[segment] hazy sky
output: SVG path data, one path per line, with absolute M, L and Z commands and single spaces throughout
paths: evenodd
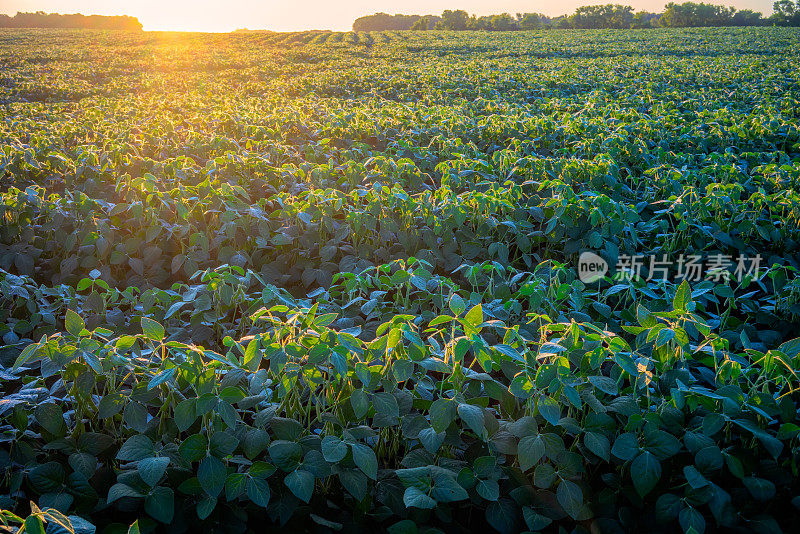
M 265 29 L 284 31 L 316 29 L 349 30 L 354 19 L 360 16 L 377 12 L 416 14 L 439 14 L 445 9 L 464 9 L 471 13 L 482 15 L 505 12 L 539 12 L 551 15 L 570 13 L 579 5 L 608 3 L 628 4 L 638 10 L 661 11 L 666 1 L 660 0 L 564 0 L 557 3 L 540 0 L 405 0 L 353 0 L 340 2 L 319 0 L 127 0 L 0 0 L 0 13 L 14 14 L 18 11 L 38 11 L 111 15 L 126 14 L 138 17 L 145 30 L 231 31 L 238 28 Z M 768 15 L 772 12 L 772 0 L 703 0 L 709 2 L 731 5 L 739 9 L 752 9 Z

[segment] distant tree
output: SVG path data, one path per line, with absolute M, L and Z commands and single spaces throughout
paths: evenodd
M 575 13 L 570 17 L 572 26 L 576 28 L 630 28 L 633 21 L 633 8 L 629 6 L 625 6 L 617 4 L 609 4 L 605 5 L 598 5 L 582 6 L 576 9 Z
M 571 17 L 565 16 L 560 16 L 553 19 L 551 26 L 555 28 L 564 29 L 574 28 L 573 22 Z
M 800 0 L 778 0 L 775 4 L 775 14 L 769 19 L 764 19 L 762 14 L 751 10 L 738 11 L 733 8 L 713 4 L 690 2 L 666 4 L 664 13 L 636 12 L 629 6 L 617 4 L 591 5 L 578 7 L 572 15 L 563 15 L 552 19 L 539 13 L 518 13 L 514 16 L 507 13 L 483 16 L 470 15 L 465 10 L 445 10 L 440 17 L 428 15 L 423 18 L 418 15 L 390 15 L 379 13 L 357 19 L 352 28 L 357 31 L 400 29 L 419 29 L 495 31 L 531 30 L 541 28 L 612 28 L 695 27 L 718 26 L 757 26 L 769 23 L 800 26 Z
M 6 15 L 0 16 L 0 27 L 21 28 L 49 28 L 82 29 L 129 30 L 142 31 L 142 25 L 137 18 L 129 16 L 112 16 L 48 13 L 39 11 L 34 13 L 26 12 L 18 12 L 12 18 Z
M 419 15 L 405 15 L 401 14 L 391 15 L 382 12 L 362 17 L 355 20 L 352 27 L 353 31 L 375 31 L 398 30 L 409 30 L 419 20 L 424 19 Z
M 518 25 L 520 29 L 525 30 L 530 30 L 543 28 L 545 25 L 545 18 L 537 13 L 526 13 L 522 14 L 517 14 Z
M 733 24 L 733 16 L 736 9 L 718 5 L 701 3 L 687 2 L 682 4 L 670 3 L 665 6 L 665 11 L 659 19 L 659 25 L 666 27 L 704 27 L 729 26 Z
M 488 31 L 491 29 L 490 18 L 489 16 L 476 17 L 475 15 L 471 15 L 467 22 L 467 30 L 476 31 Z
M 763 17 L 762 13 L 751 10 L 739 10 L 734 13 L 732 19 L 732 26 L 760 26 L 764 25 L 766 21 Z
M 410 29 L 412 30 L 419 31 L 426 31 L 430 28 L 428 28 L 428 20 L 422 17 L 413 23 Z
M 640 11 L 633 15 L 633 19 L 631 24 L 631 28 L 652 28 L 658 25 L 658 20 L 662 14 L 652 13 L 644 11 Z
M 777 0 L 774 4 L 774 14 L 771 19 L 777 24 L 787 26 L 800 26 L 800 0 Z
M 512 31 L 520 29 L 515 19 L 509 13 L 504 13 L 499 15 L 494 15 L 490 17 L 490 30 L 495 31 Z
M 469 14 L 463 10 L 446 10 L 441 14 L 441 19 L 436 26 L 437 29 L 452 30 L 467 30 L 470 19 Z

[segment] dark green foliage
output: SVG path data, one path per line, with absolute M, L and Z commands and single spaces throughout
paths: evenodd
M 663 13 L 635 12 L 633 7 L 617 4 L 579 6 L 572 15 L 563 15 L 552 18 L 539 13 L 518 13 L 514 16 L 507 13 L 483 16 L 469 15 L 465 10 L 445 10 L 440 17 L 412 15 L 389 15 L 382 13 L 361 17 L 353 23 L 353 31 L 420 30 L 434 29 L 456 31 L 474 30 L 487 31 L 511 31 L 540 29 L 544 28 L 615 29 L 670 27 L 710 27 L 779 25 L 796 27 L 800 22 L 800 11 L 795 0 L 781 0 L 775 3 L 775 13 L 769 18 L 764 18 L 762 13 L 747 9 L 738 11 L 732 7 L 704 3 L 686 2 L 679 4 L 672 1 L 666 5 Z
M 13 16 L 0 14 L 0 28 L 43 28 L 76 29 L 117 30 L 142 31 L 142 25 L 137 18 L 125 15 L 115 16 L 47 13 L 40 11 L 36 12 L 18 12 Z

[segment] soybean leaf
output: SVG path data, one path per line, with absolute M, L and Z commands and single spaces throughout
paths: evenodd
M 314 477 L 310 472 L 303 469 L 297 469 L 286 476 L 284 480 L 285 484 L 297 498 L 307 503 L 310 502 L 314 488 Z
M 655 486 L 658 482 L 661 476 L 661 464 L 653 454 L 648 451 L 645 451 L 635 458 L 631 465 L 631 476 L 637 493 L 642 497 L 648 494 Z

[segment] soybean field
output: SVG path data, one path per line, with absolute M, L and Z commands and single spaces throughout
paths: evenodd
M 31 533 L 248 532 L 340 532 L 441 533 L 792 532 L 800 509 L 800 30 L 791 28 L 692 29 L 500 32 L 248 32 L 220 34 L 0 29 L 0 531 Z

